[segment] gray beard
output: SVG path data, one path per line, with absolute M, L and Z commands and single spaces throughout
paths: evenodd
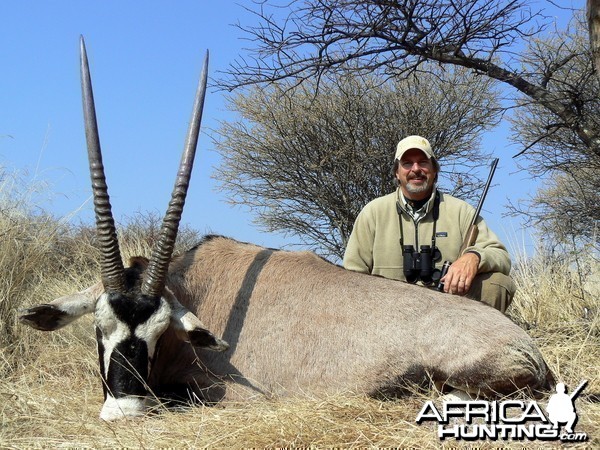
M 431 185 L 430 180 L 427 180 L 427 182 L 421 186 L 415 186 L 409 183 L 406 184 L 405 187 L 407 191 L 413 194 L 420 194 L 427 191 L 431 189 Z

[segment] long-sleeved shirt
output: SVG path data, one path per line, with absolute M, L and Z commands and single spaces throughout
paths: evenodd
M 418 252 L 421 245 L 431 245 L 434 226 L 433 214 L 436 191 L 439 192 L 439 217 L 436 224 L 435 243 L 442 256 L 436 267 L 440 268 L 444 260 L 453 262 L 460 256 L 459 251 L 475 214 L 475 208 L 463 201 L 435 189 L 430 199 L 423 207 L 425 212 L 416 223 L 402 198 L 401 190 L 397 188 L 396 192 L 380 197 L 368 203 L 357 217 L 344 255 L 343 266 L 350 270 L 377 275 L 393 279 L 404 280 L 402 248 L 400 242 L 400 221 L 402 219 L 403 245 L 413 245 Z M 480 258 L 478 272 L 500 272 L 509 275 L 511 265 L 510 258 L 505 247 L 487 226 L 480 216 L 476 222 L 479 232 L 475 245 L 466 248 L 465 252 L 473 251 L 479 254 Z M 398 213 L 397 204 L 400 205 L 401 214 Z

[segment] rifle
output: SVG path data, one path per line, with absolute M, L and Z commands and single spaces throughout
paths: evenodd
M 478 228 L 476 224 L 477 219 L 479 216 L 490 185 L 497 165 L 499 160 L 500 159 L 496 158 L 492 162 L 490 172 L 481 197 L 477 207 L 472 221 L 467 234 L 460 248 L 459 255 L 462 255 L 466 248 L 474 245 L 476 240 L 478 236 Z
M 585 380 L 570 394 L 570 399 L 573 400 L 579 395 L 588 382 L 589 381 Z

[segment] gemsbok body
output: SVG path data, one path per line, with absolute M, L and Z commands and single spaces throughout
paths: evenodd
M 94 313 L 105 401 L 100 415 L 105 420 L 144 415 L 153 398 L 171 398 L 212 403 L 219 401 L 306 394 L 362 393 L 381 398 L 397 397 L 413 384 L 434 383 L 441 389 L 455 388 L 476 395 L 508 395 L 524 389 L 533 394 L 550 389 L 555 381 L 533 340 L 506 316 L 483 303 L 405 283 L 347 271 L 309 252 L 293 252 L 270 249 L 218 236 L 207 236 L 195 247 L 172 259 L 172 253 L 194 159 L 206 86 L 207 61 L 201 78 L 182 161 L 159 241 L 151 259 L 133 258 L 126 269 L 122 262 L 104 176 L 87 59 L 82 38 L 82 78 L 86 132 L 99 240 L 103 255 L 101 281 L 87 289 L 23 311 L 20 320 L 37 329 L 53 331 L 88 313 Z

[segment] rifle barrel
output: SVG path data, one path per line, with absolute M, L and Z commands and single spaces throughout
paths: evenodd
M 498 158 L 495 158 L 491 164 L 490 172 L 481 197 L 475 212 L 475 214 L 471 225 L 475 225 L 476 221 L 480 214 L 492 180 L 499 160 Z
M 571 400 L 574 400 L 580 393 L 587 384 L 589 380 L 585 380 L 580 383 L 580 384 L 572 393 L 570 396 Z

